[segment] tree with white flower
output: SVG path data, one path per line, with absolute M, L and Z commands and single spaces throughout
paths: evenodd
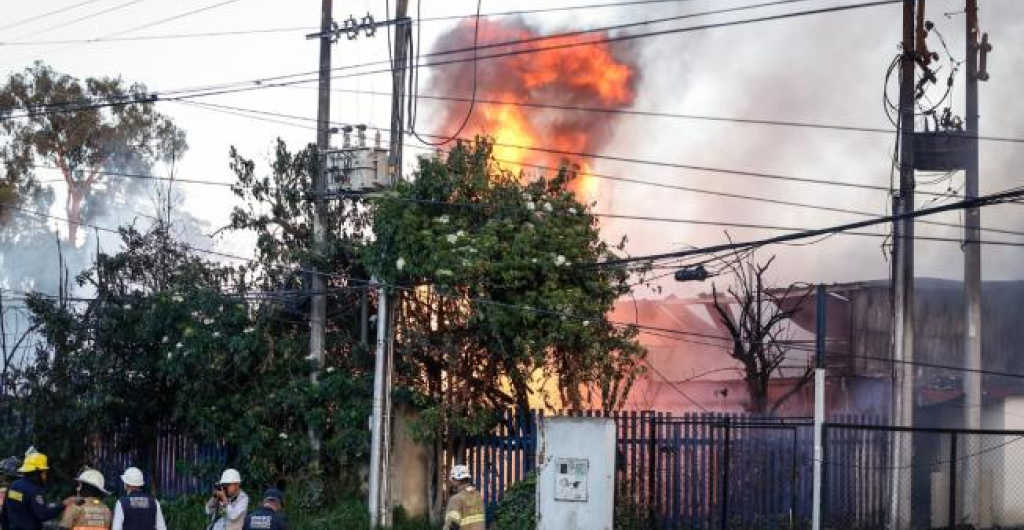
M 373 229 L 377 236 L 363 255 L 369 269 L 402 294 L 401 311 L 396 323 L 397 357 L 403 359 L 396 383 L 417 395 L 428 425 L 423 429 L 443 445 L 485 426 L 486 411 L 510 407 L 528 408 L 532 398 L 547 392 L 533 383 L 539 373 L 558 382 L 557 395 L 566 406 L 600 406 L 614 409 L 628 390 L 630 381 L 640 370 L 641 349 L 635 339 L 636 330 L 613 325 L 606 317 L 615 301 L 628 290 L 627 273 L 620 267 L 579 267 L 615 257 L 621 248 L 602 241 L 596 219 L 570 190 L 575 175 L 566 168 L 553 178 L 532 180 L 504 170 L 492 159 L 490 141 L 482 140 L 460 144 L 448 154 L 421 160 L 414 178 L 399 183 L 394 191 L 377 201 Z M 545 212 L 577 211 L 578 215 L 536 215 Z M 446 223 L 435 222 L 444 215 Z

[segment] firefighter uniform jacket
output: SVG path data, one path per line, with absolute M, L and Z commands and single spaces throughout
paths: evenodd
M 65 509 L 59 527 L 69 530 L 109 530 L 112 520 L 112 514 L 109 508 L 102 503 L 100 499 L 93 497 L 86 497 L 79 500 Z
M 141 491 L 133 491 L 120 498 L 116 504 L 111 530 L 167 530 L 160 504 L 153 496 Z
M 485 522 L 484 505 L 482 495 L 471 485 L 461 485 L 458 489 L 456 494 L 449 500 L 445 515 L 444 530 L 485 530 Z
M 65 508 L 61 504 L 46 504 L 44 497 L 45 490 L 42 485 L 30 478 L 21 478 L 14 482 L 8 489 L 0 516 L 0 529 L 5 530 L 41 530 L 44 522 L 57 518 Z
M 273 509 L 264 506 L 247 516 L 243 530 L 287 530 L 287 526 L 284 518 Z

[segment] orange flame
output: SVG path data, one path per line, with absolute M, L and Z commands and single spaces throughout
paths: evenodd
M 536 166 L 556 168 L 566 162 L 578 165 L 582 174 L 588 173 L 591 163 L 583 157 L 561 154 L 596 152 L 611 138 L 610 120 L 607 115 L 551 107 L 597 107 L 617 109 L 630 106 L 635 98 L 636 68 L 619 57 L 608 43 L 584 44 L 603 38 L 603 33 L 545 39 L 527 43 L 479 50 L 480 56 L 571 45 L 567 47 L 481 60 L 476 64 L 477 100 L 548 105 L 544 107 L 477 103 L 463 136 L 482 134 L 493 136 L 495 143 L 494 156 L 503 166 L 529 174 L 537 174 Z M 540 33 L 520 22 L 499 22 L 482 18 L 479 29 L 479 44 L 487 44 L 538 38 Z M 464 94 L 473 81 L 473 61 L 466 61 L 452 65 L 433 80 L 434 89 L 449 93 Z M 437 45 L 440 50 L 473 45 L 474 21 L 469 20 L 462 23 Z M 448 105 L 445 110 L 442 130 L 451 131 L 460 124 L 468 109 L 466 103 Z M 597 184 L 592 177 L 581 175 L 574 184 L 574 189 L 581 201 L 589 202 L 597 199 Z M 528 149 L 539 148 L 562 152 L 558 154 Z

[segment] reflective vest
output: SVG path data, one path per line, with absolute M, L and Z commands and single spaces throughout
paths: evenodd
M 112 523 L 112 514 L 109 508 L 98 499 L 89 497 L 82 500 L 80 504 L 75 504 L 68 507 L 61 524 L 62 526 L 71 530 L 109 530 Z
M 154 530 L 156 527 L 157 515 L 157 506 L 155 498 L 148 494 L 140 491 L 134 491 L 122 497 L 118 500 L 123 516 L 123 521 L 122 530 Z

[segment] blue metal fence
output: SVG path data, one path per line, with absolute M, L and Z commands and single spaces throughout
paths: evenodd
M 663 413 L 627 411 L 610 414 L 617 424 L 617 494 L 647 514 L 657 528 L 739 528 L 750 529 L 799 528 L 811 517 L 811 427 L 809 422 L 758 418 L 749 416 L 705 414 L 676 417 Z M 469 440 L 463 459 L 470 465 L 487 504 L 492 507 L 510 485 L 526 476 L 535 467 L 536 425 L 541 413 L 518 414 L 510 411 L 503 414 L 498 426 L 489 434 Z M 573 415 L 597 416 L 600 412 L 568 412 Z
M 225 444 L 198 443 L 186 436 L 163 431 L 157 436 L 154 444 L 147 448 L 129 451 L 119 450 L 123 445 L 117 434 L 92 450 L 92 462 L 104 475 L 107 484 L 115 489 L 121 487 L 120 475 L 128 467 L 133 466 L 143 470 L 148 488 L 166 498 L 174 498 L 182 495 L 208 493 L 212 485 L 211 478 L 224 467 L 228 458 L 228 450 Z

